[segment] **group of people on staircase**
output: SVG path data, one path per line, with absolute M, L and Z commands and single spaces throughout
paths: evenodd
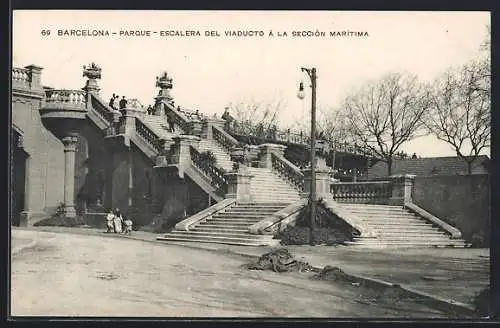
M 119 98 L 119 95 L 115 95 L 114 92 L 111 98 L 110 97 L 109 106 L 112 108 L 116 110 L 117 109 L 115 104 L 117 99 Z M 123 109 L 126 108 L 128 102 L 124 95 L 122 98 L 118 103 L 119 107 L 119 109 Z
M 119 209 L 117 208 L 114 212 L 111 208 L 106 217 L 107 229 L 107 233 L 113 232 L 115 233 L 132 234 L 133 221 L 128 218 L 124 218 Z

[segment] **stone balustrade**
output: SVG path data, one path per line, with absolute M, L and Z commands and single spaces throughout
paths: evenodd
M 163 150 L 163 145 L 162 145 L 157 141 L 161 138 L 158 135 L 147 126 L 138 118 L 136 116 L 135 121 L 135 131 L 137 134 L 139 136 L 150 145 L 159 153 Z
M 204 173 L 210 180 L 212 185 L 219 193 L 224 194 L 226 193 L 228 188 L 228 184 L 227 180 L 225 176 L 226 172 L 220 168 L 216 166 L 203 161 L 200 152 L 194 147 L 190 145 L 190 153 L 192 164 Z
M 335 201 L 343 203 L 354 203 L 377 204 L 388 204 L 389 199 L 392 195 L 392 185 L 390 181 L 374 181 L 372 182 L 338 182 L 330 184 L 330 190 Z
M 304 190 L 304 176 L 298 167 L 297 167 L 292 163 L 287 160 L 284 157 L 272 152 L 270 154 L 271 163 L 273 170 L 277 171 L 280 176 L 289 181 L 294 185 L 301 191 Z
M 51 107 L 62 108 L 68 107 L 73 108 L 85 108 L 87 99 L 86 94 L 83 90 L 77 90 L 55 89 L 46 90 L 46 104 Z
M 222 129 L 220 127 L 212 125 L 211 130 L 212 139 L 216 141 L 220 146 L 228 152 L 231 152 L 232 148 L 238 145 L 238 141 Z
M 13 86 L 18 86 L 29 87 L 31 81 L 30 72 L 28 69 L 24 68 L 12 68 L 12 80 Z

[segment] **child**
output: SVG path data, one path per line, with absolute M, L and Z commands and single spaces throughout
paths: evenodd
M 114 224 L 113 222 L 114 218 L 114 214 L 111 208 L 110 210 L 106 217 L 107 225 L 107 230 L 106 232 L 108 233 L 112 231 L 114 231 Z
M 130 236 L 132 232 L 133 222 L 129 218 L 125 218 L 124 223 L 124 234 L 129 234 Z

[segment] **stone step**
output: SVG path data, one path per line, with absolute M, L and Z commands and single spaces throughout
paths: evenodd
M 274 214 L 277 210 L 257 208 L 252 208 L 254 209 L 233 209 L 222 212 L 216 213 L 219 214 L 237 214 L 242 215 L 240 214 L 255 215 L 261 215 L 266 216 Z
M 424 222 L 425 221 L 417 222 L 408 222 L 404 221 L 398 222 L 386 222 L 382 221 L 378 222 L 374 223 L 370 223 L 369 226 L 373 227 L 377 226 L 381 227 L 390 226 L 402 228 L 421 227 L 430 226 L 428 227 L 433 227 L 432 225 Z
M 392 219 L 387 218 L 371 219 L 365 218 L 367 219 L 360 219 L 365 223 L 371 225 L 376 225 L 380 223 L 392 223 L 396 224 L 401 223 L 416 224 L 421 223 L 425 223 L 427 222 L 422 219 L 414 218 L 390 218 Z
M 353 211 L 374 212 L 407 212 L 407 210 L 406 210 L 400 206 L 375 205 L 360 204 L 356 204 L 340 203 L 342 208 L 344 208 Z
M 239 230 L 244 230 L 248 231 L 248 230 L 251 225 L 239 224 L 234 224 L 216 223 L 201 223 L 197 225 L 196 225 L 194 229 L 201 228 L 207 228 L 209 229 L 214 228 L 218 229 L 219 228 L 223 228 Z
M 365 211 L 345 210 L 360 216 L 377 217 L 382 216 L 393 217 L 404 216 L 413 217 L 417 217 L 419 216 L 415 214 L 410 212 L 403 211 L 399 212 L 394 211 L 382 212 L 384 211 L 370 212 Z
M 236 238 L 252 240 L 263 240 L 262 235 L 257 235 L 251 234 L 247 232 L 240 233 L 236 233 L 217 231 L 201 231 L 191 230 L 189 231 L 173 231 L 167 235 L 172 236 L 179 237 L 192 236 L 215 237 L 232 238 Z
M 430 225 L 426 225 L 428 226 L 407 227 L 403 229 L 401 227 L 395 226 L 397 227 L 388 226 L 380 227 L 374 226 L 370 226 L 370 229 L 378 233 L 385 232 L 406 233 L 432 232 L 440 232 L 442 231 L 437 228 Z
M 263 220 L 265 218 L 269 216 L 270 215 L 251 215 L 247 214 L 243 215 L 238 214 L 223 213 L 219 214 L 214 214 L 210 220 L 221 220 L 235 222 L 250 222 Z
M 393 238 L 406 238 L 410 239 L 417 238 L 449 238 L 449 236 L 441 232 L 414 232 L 410 233 L 401 231 L 403 232 L 378 232 L 377 234 L 380 239 Z
M 403 248 L 465 248 L 469 247 L 466 243 L 447 244 L 425 243 L 417 243 L 413 242 L 403 243 L 388 243 L 368 244 L 364 244 L 356 242 L 345 242 L 350 247 L 362 248 L 373 249 L 380 249 Z
M 262 220 L 242 220 L 220 219 L 210 219 L 205 222 L 205 224 L 213 224 L 230 226 L 234 227 L 237 226 L 244 227 L 248 227 L 252 225 L 261 221 Z
M 218 231 L 222 232 L 239 233 L 243 233 L 248 232 L 248 228 L 231 228 L 226 226 L 220 225 L 198 225 L 189 231 Z
M 240 202 L 236 205 L 239 207 L 246 207 L 250 206 L 251 207 L 256 206 L 261 207 L 259 206 L 265 207 L 263 206 L 276 207 L 283 207 L 283 208 L 289 205 L 288 203 L 278 202 L 259 202 L 251 201 L 249 202 Z
M 157 240 L 164 241 L 184 242 L 213 243 L 233 245 L 244 246 L 275 246 L 279 245 L 279 240 L 253 240 L 234 238 L 230 239 L 226 238 L 210 238 L 196 237 L 192 236 L 187 238 L 179 237 L 173 237 L 167 235 L 163 237 L 157 237 Z
M 380 236 L 377 236 L 377 240 L 385 242 L 441 242 L 450 242 L 451 239 L 446 236 L 442 235 L 432 236 L 406 235 L 408 236 L 395 235 L 391 235 L 387 236 L 378 235 Z M 353 239 L 356 241 L 359 239 L 355 238 Z M 361 241 L 364 239 L 360 239 Z M 369 241 L 372 242 L 374 241 Z

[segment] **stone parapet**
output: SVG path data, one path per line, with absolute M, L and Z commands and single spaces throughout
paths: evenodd
M 412 193 L 413 183 L 416 175 L 403 174 L 401 175 L 393 175 L 389 177 L 392 187 L 392 194 L 388 202 L 389 205 L 400 205 L 402 206 L 406 203 L 412 203 Z
M 262 144 L 258 146 L 260 153 L 260 158 L 259 167 L 264 168 L 272 168 L 272 159 L 271 154 L 274 153 L 280 157 L 284 157 L 284 152 L 287 147 L 283 145 L 278 144 L 266 143 L 267 144 Z
M 251 188 L 251 180 L 253 175 L 247 172 L 241 170 L 236 172 L 230 172 L 226 174 L 226 178 L 228 185 L 228 189 L 225 198 L 234 198 L 238 202 L 248 202 L 252 201 Z

